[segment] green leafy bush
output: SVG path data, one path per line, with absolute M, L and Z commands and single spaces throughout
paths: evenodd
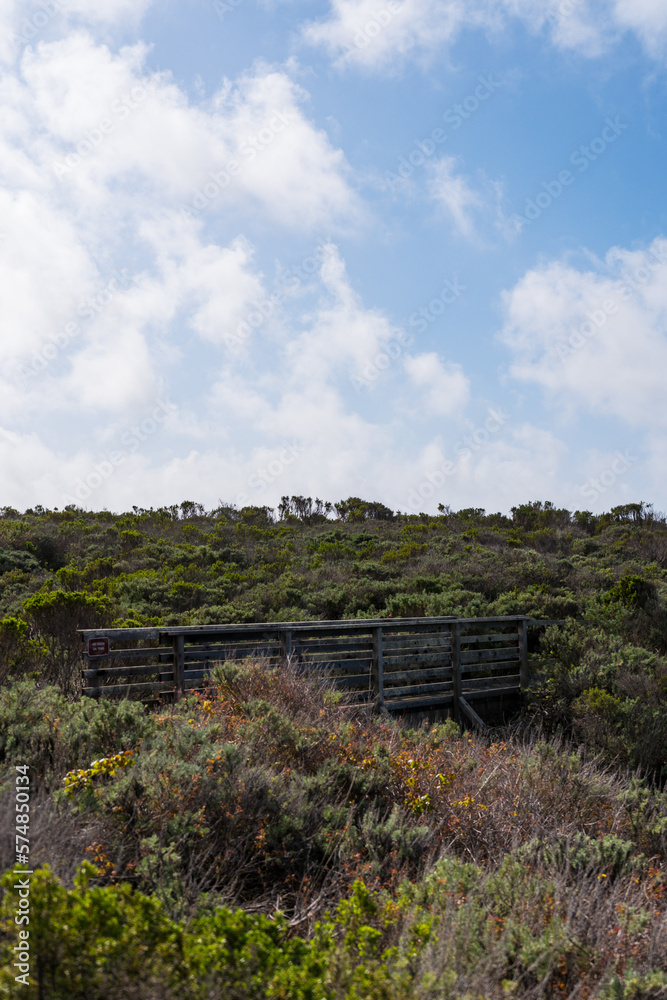
M 56 683 L 66 695 L 80 688 L 81 655 L 82 645 L 77 629 L 100 627 L 111 612 L 108 600 L 79 592 L 50 591 L 34 595 L 24 602 L 24 612 L 30 624 L 32 634 L 42 643 L 46 650 L 44 678 L 47 682 Z

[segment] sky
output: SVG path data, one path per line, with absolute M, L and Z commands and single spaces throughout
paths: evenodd
M 640 499 L 667 508 L 667 122 L 667 6 L 663 0 L 105 0 L 0 0 L 0 506 L 123 510 L 182 502 L 277 506 L 282 495 L 378 500 L 399 511 L 436 513 L 439 504 L 499 511 L 537 499 L 593 513 Z

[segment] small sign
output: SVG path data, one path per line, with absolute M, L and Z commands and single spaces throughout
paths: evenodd
M 109 640 L 106 636 L 99 638 L 90 638 L 88 641 L 88 657 L 100 657 L 108 655 L 109 651 Z

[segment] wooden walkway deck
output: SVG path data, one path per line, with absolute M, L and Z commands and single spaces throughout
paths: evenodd
M 81 630 L 85 662 L 83 694 L 93 697 L 157 699 L 176 699 L 191 690 L 202 688 L 215 663 L 259 656 L 275 666 L 288 662 L 321 671 L 356 702 L 371 702 L 387 712 L 450 709 L 457 719 L 464 716 L 477 726 L 485 726 L 470 702 L 518 694 L 528 686 L 527 628 L 551 624 L 524 616 L 469 619 L 441 618 L 384 619 L 97 630 Z

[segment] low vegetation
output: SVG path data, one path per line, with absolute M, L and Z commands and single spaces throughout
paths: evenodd
M 298 497 L 284 499 L 277 516 L 265 508 L 204 510 L 194 505 L 128 514 L 4 510 L 0 519 L 0 794 L 3 804 L 0 996 L 85 1000 L 132 998 L 224 1000 L 416 1000 L 549 997 L 650 1000 L 667 997 L 667 641 L 666 614 L 667 524 L 641 503 L 595 517 L 537 503 L 514 509 L 511 517 L 469 511 L 407 516 L 351 498 L 333 508 Z M 437 614 L 496 615 L 523 613 L 558 620 L 530 650 L 534 684 L 521 718 L 484 738 L 460 730 L 451 719 L 418 727 L 347 705 L 322 680 L 262 663 L 219 664 L 206 692 L 156 709 L 135 702 L 97 703 L 79 697 L 79 626 Z M 31 778 L 31 986 L 15 983 L 14 767 L 28 764 Z

